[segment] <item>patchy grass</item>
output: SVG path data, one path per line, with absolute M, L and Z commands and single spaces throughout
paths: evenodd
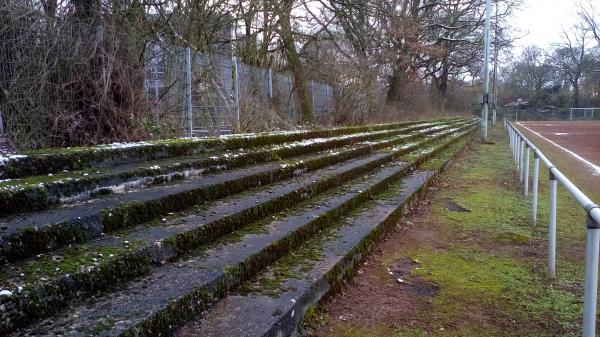
M 352 285 L 336 298 L 320 307 L 318 317 L 326 317 L 325 322 L 315 327 L 315 336 L 342 337 L 421 336 L 578 336 L 582 314 L 583 252 L 585 241 L 585 214 L 563 189 L 559 189 L 557 279 L 549 280 L 546 273 L 547 231 L 547 174 L 545 170 L 540 171 L 540 189 L 538 223 L 534 226 L 531 219 L 531 199 L 523 197 L 503 128 L 490 129 L 493 144 L 478 145 L 459 163 L 452 166 L 442 185 L 447 188 L 442 188 L 432 196 L 429 205 L 405 222 L 404 229 L 394 232 L 378 253 L 368 259 L 365 267 L 371 274 L 358 275 Z M 418 262 L 420 266 L 412 270 L 407 279 L 409 284 L 423 281 L 437 286 L 440 290 L 432 297 L 411 294 L 408 285 L 399 288 L 388 269 L 394 262 L 407 258 Z M 367 308 L 377 307 L 377 317 L 370 318 L 366 312 Z M 337 317 L 354 317 L 354 319 L 342 319 Z M 386 297 L 394 298 L 393 305 Z M 352 305 L 341 303 L 348 300 Z

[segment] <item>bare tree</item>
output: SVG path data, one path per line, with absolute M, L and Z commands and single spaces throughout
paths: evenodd
M 563 41 L 554 52 L 552 56 L 552 62 L 558 73 L 562 75 L 567 82 L 569 83 L 573 90 L 572 95 L 573 107 L 579 107 L 580 101 L 580 82 L 586 66 L 586 61 L 587 39 L 588 31 L 583 25 L 577 25 L 569 32 L 563 30 Z
M 585 28 L 592 34 L 596 41 L 599 47 L 600 45 L 600 12 L 593 2 L 589 0 L 589 2 L 579 4 L 578 14 L 583 23 Z
M 518 85 L 522 85 L 527 91 L 531 100 L 531 102 L 534 106 L 540 104 L 542 96 L 542 89 L 551 82 L 554 76 L 554 70 L 549 61 L 544 50 L 538 47 L 531 46 L 524 49 L 518 61 L 514 63 L 513 70 L 513 79 Z

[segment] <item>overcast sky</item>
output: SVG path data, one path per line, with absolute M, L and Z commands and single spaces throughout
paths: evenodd
M 558 42 L 561 37 L 562 28 L 568 28 L 577 22 L 576 11 L 573 0 L 525 0 L 522 9 L 516 12 L 512 20 L 513 27 L 519 30 L 513 34 L 522 38 L 515 43 L 515 48 L 514 53 L 519 54 L 523 47 L 530 45 L 536 45 L 543 48 L 550 47 L 552 43 Z

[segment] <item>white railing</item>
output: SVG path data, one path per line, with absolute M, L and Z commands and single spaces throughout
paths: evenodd
M 516 129 L 512 123 L 505 119 L 504 126 L 508 130 L 509 142 L 515 162 L 516 168 L 523 183 L 523 192 L 526 197 L 529 193 L 529 172 L 530 152 L 533 151 L 534 159 L 534 164 L 532 182 L 532 220 L 535 225 L 537 221 L 539 174 L 540 159 L 549 170 L 549 210 L 548 221 L 549 229 L 548 252 L 548 263 L 549 277 L 556 278 L 556 248 L 557 188 L 559 183 L 566 189 L 575 200 L 585 211 L 587 215 L 587 224 L 584 291 L 584 311 L 582 337 L 595 337 L 597 301 L 598 269 L 600 249 L 600 208 L 576 186 L 529 140 L 520 131 Z

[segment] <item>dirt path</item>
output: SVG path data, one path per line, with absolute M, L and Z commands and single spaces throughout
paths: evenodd
M 397 229 L 388 235 L 367 259 L 357 274 L 339 294 L 321 305 L 307 322 L 307 334 L 317 337 L 445 336 L 578 336 L 580 313 L 583 228 L 583 217 L 565 194 L 560 195 L 559 216 L 559 280 L 547 280 L 545 273 L 545 185 L 542 181 L 540 226 L 531 227 L 529 203 L 520 195 L 502 129 L 492 129 L 491 135 L 496 144 L 482 146 L 475 143 L 465 155 L 454 163 L 428 199 L 418 205 L 417 209 L 398 224 Z

